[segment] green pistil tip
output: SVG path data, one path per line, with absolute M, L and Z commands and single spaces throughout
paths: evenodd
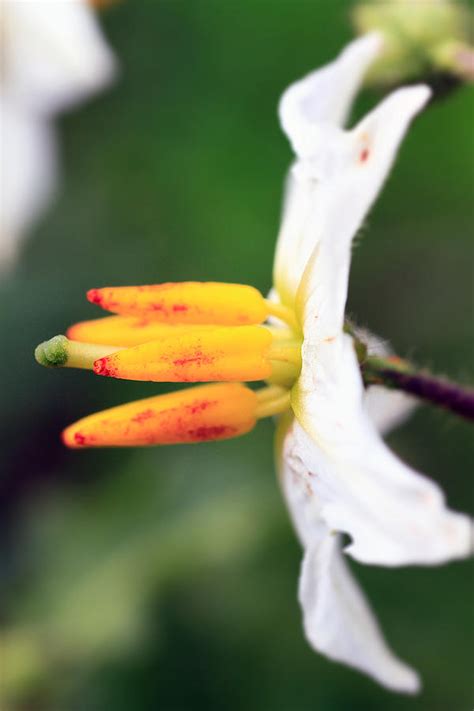
M 57 335 L 49 340 L 39 344 L 35 350 L 35 360 L 41 365 L 47 367 L 61 367 L 65 365 L 68 359 L 68 339 L 63 335 Z

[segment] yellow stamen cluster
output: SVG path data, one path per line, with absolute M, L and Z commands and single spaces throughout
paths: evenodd
M 124 405 L 88 417 L 66 429 L 62 438 L 67 445 L 73 447 L 163 444 L 228 438 L 243 434 L 253 427 L 257 419 L 282 412 L 290 407 L 289 388 L 297 378 L 301 365 L 301 340 L 292 311 L 268 301 L 256 290 L 246 285 L 187 282 L 187 283 L 95 289 L 88 292 L 89 300 L 118 315 L 72 325 L 67 332 L 37 347 L 37 361 L 46 366 L 77 367 L 92 369 L 96 374 L 115 378 L 159 382 L 219 382 L 219 385 L 207 385 Z M 270 384 L 258 392 L 237 382 L 265 380 Z M 263 325 L 270 315 L 287 322 L 280 327 Z

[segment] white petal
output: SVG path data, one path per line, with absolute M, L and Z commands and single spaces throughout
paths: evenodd
M 326 530 L 306 553 L 303 560 L 299 588 L 299 599 L 303 610 L 305 635 L 313 647 L 333 660 L 342 662 L 371 676 L 385 687 L 399 692 L 416 693 L 420 687 L 419 678 L 415 671 L 396 657 L 387 646 L 377 622 L 363 593 L 353 577 L 340 551 L 338 537 Z
M 290 307 L 294 308 L 296 295 L 308 258 L 321 236 L 318 226 L 318 186 L 314 181 L 306 180 L 298 180 L 291 170 L 286 180 L 283 217 L 276 248 L 273 275 L 274 284 L 279 298 Z
M 344 152 L 344 133 L 341 128 L 365 73 L 380 49 L 381 41 L 376 34 L 357 39 L 349 45 L 334 62 L 314 72 L 289 87 L 282 96 L 279 108 L 281 124 L 299 158 L 309 159 L 314 174 L 309 177 L 301 169 L 303 161 L 297 162 L 290 172 L 287 181 L 282 223 L 278 239 L 275 261 L 274 280 L 281 298 L 291 306 L 294 302 L 297 288 L 309 256 L 322 235 L 318 228 L 319 208 L 318 187 L 314 180 L 315 176 L 325 178 L 333 173 Z
M 86 0 L 36 0 L 29 2 L 14 0 L 2 0 L 2 34 L 3 42 L 2 53 L 5 60 L 4 80 L 10 92 L 15 92 L 16 100 L 37 111 L 48 113 L 56 111 L 74 103 L 100 88 L 110 81 L 115 71 L 115 60 L 103 38 L 92 8 Z
M 305 634 L 313 648 L 333 659 L 347 664 L 368 674 L 387 687 L 398 691 L 415 692 L 419 686 L 418 678 L 415 672 L 394 656 L 385 643 L 376 621 L 360 589 L 353 578 L 341 554 L 339 536 L 332 534 L 321 517 L 322 504 L 318 497 L 318 484 L 313 474 L 305 467 L 298 437 L 299 425 L 294 423 L 283 423 L 279 430 L 280 452 L 279 458 L 281 485 L 293 521 L 305 551 L 299 586 L 299 598 L 303 613 Z
M 364 397 L 366 411 L 379 432 L 384 435 L 401 425 L 412 414 L 418 403 L 417 399 L 402 392 L 394 391 L 378 385 L 372 385 L 366 388 Z M 355 336 L 367 346 L 368 354 L 381 357 L 386 357 L 394 353 L 387 343 L 366 329 L 355 328 Z
M 54 139 L 48 122 L 37 118 L 24 111 L 20 110 L 5 97 L 0 94 L 0 144 L 1 188 L 2 198 L 0 202 L 0 270 L 4 270 L 13 264 L 21 239 L 33 221 L 39 217 L 52 195 L 56 180 L 56 159 Z
M 338 174 L 319 181 L 317 199 L 318 209 L 317 218 L 308 221 L 305 231 L 305 238 L 298 247 L 299 261 L 306 264 L 297 297 L 305 332 L 316 329 L 320 340 L 331 338 L 342 331 L 348 284 L 352 240 L 381 188 L 395 157 L 398 147 L 411 120 L 424 105 L 430 96 L 430 90 L 424 85 L 397 90 L 388 97 L 347 135 L 345 162 L 339 168 Z M 311 253 L 312 242 L 316 245 Z
M 413 412 L 417 405 L 416 399 L 403 393 L 388 389 L 382 386 L 374 385 L 370 385 L 365 391 L 364 399 L 366 412 L 380 434 L 384 435 L 395 429 L 405 422 Z
M 297 158 L 288 180 L 284 214 L 276 251 L 274 274 L 275 284 L 282 300 L 289 304 L 306 304 L 310 297 L 317 299 L 309 308 L 319 313 L 318 328 L 329 336 L 334 327 L 340 331 L 346 302 L 351 243 L 360 225 L 381 189 L 409 123 L 430 97 L 430 90 L 422 85 L 395 91 L 351 131 L 344 131 L 335 124 L 316 122 L 311 127 L 305 113 L 299 124 L 302 137 L 304 125 L 307 140 L 303 149 L 303 138 L 298 139 Z M 327 299 L 328 284 L 336 298 Z
M 304 376 L 294 388 L 293 408 L 302 426 L 294 425 L 295 450 L 290 456 L 301 458 L 302 465 L 311 475 L 321 517 L 331 529 L 348 533 L 353 540 L 346 550 L 357 560 L 368 563 L 386 565 L 419 564 L 435 564 L 470 555 L 472 528 L 468 517 L 446 509 L 443 494 L 438 486 L 403 463 L 385 445 L 368 415 L 364 403 L 364 392 L 359 368 L 350 336 L 341 334 L 332 341 L 314 345 L 306 341 L 303 347 Z
M 375 59 L 381 48 L 382 40 L 376 33 L 355 40 L 347 46 L 335 61 L 313 72 L 290 86 L 281 97 L 279 111 L 281 124 L 291 143 L 295 153 L 301 157 L 309 153 L 313 154 L 321 150 L 321 142 L 324 137 L 324 126 L 342 126 L 346 119 L 356 93 L 371 62 Z

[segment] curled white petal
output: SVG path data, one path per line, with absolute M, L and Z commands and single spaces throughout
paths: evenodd
M 344 124 L 356 93 L 369 66 L 381 49 L 382 40 L 380 36 L 374 33 L 355 40 L 349 44 L 333 62 L 313 72 L 290 86 L 281 97 L 279 108 L 279 114 L 282 127 L 291 142 L 295 154 L 301 157 L 318 153 L 323 150 L 322 143 L 326 137 L 325 131 Z
M 16 0 L 2 0 L 2 52 L 5 62 L 4 80 L 10 92 L 14 92 L 16 100 L 33 110 L 44 113 L 52 113 L 76 103 L 101 88 L 113 78 L 116 68 L 114 56 L 104 40 L 94 13 L 86 0 L 35 0 L 31 2 L 23 2 Z
M 378 35 L 368 35 L 351 43 L 335 61 L 292 85 L 285 91 L 280 101 L 279 112 L 281 124 L 298 158 L 291 170 L 287 180 L 282 223 L 277 244 L 274 273 L 275 283 L 281 298 L 292 306 L 300 279 L 309 256 L 319 240 L 322 233 L 319 228 L 320 210 L 319 190 L 315 177 L 326 178 L 334 173 L 344 154 L 345 139 L 342 125 L 346 118 L 357 90 L 368 67 L 379 52 L 381 41 Z M 313 174 L 308 176 L 306 167 L 309 163 L 312 167 Z
M 304 93 L 304 102 L 299 95 L 303 90 L 298 84 L 294 89 L 299 100 L 292 96 L 292 88 L 286 102 L 292 107 L 291 120 L 286 119 L 287 129 L 298 157 L 288 178 L 283 218 L 277 245 L 274 270 L 275 284 L 282 301 L 291 305 L 303 305 L 316 296 L 319 308 L 324 307 L 318 324 L 321 330 L 341 329 L 346 297 L 350 259 L 350 246 L 353 238 L 382 187 L 404 134 L 412 118 L 424 106 L 430 95 L 430 90 L 424 86 L 409 87 L 395 91 L 350 131 L 344 131 L 332 118 L 321 118 L 326 112 L 308 111 L 307 106 L 325 106 L 324 99 L 318 104 L 320 87 L 316 73 L 302 83 L 302 87 L 315 94 Z M 364 69 L 377 48 L 378 38 L 365 38 Z M 336 71 L 334 84 L 323 87 L 337 95 L 341 78 Z M 337 298 L 327 299 L 328 280 L 336 273 L 337 280 L 330 288 Z M 350 88 L 357 87 L 363 73 L 356 63 L 355 74 L 358 80 Z M 331 67 L 338 67 L 339 58 Z M 346 94 L 352 99 L 353 91 Z
M 382 685 L 394 691 L 414 693 L 420 689 L 419 677 L 414 670 L 395 656 L 387 646 L 377 622 L 362 591 L 353 577 L 340 551 L 338 537 L 325 528 L 319 540 L 315 540 L 304 556 L 299 585 L 299 600 L 303 610 L 305 635 L 313 647 L 333 660 L 342 662 L 371 676 Z
M 436 564 L 467 556 L 471 553 L 472 527 L 469 518 L 446 507 L 441 489 L 433 482 L 415 471 L 398 459 L 384 443 L 366 411 L 361 377 L 351 338 L 343 333 L 331 342 L 315 347 L 307 342 L 303 348 L 305 380 L 296 386 L 293 398 L 295 412 L 302 426 L 295 426 L 294 438 L 296 451 L 307 471 L 312 473 L 313 488 L 318 500 L 319 514 L 331 529 L 348 533 L 353 540 L 345 551 L 361 562 L 393 566 L 407 564 Z
M 337 175 L 317 182 L 317 213 L 315 204 L 313 216 L 308 220 L 304 234 L 298 245 L 298 258 L 304 269 L 296 298 L 305 330 L 314 332 L 321 341 L 342 332 L 348 285 L 352 241 L 368 211 L 379 193 L 395 157 L 400 143 L 410 122 L 426 103 L 431 91 L 423 85 L 396 90 L 346 135 L 346 161 Z
M 305 634 L 312 647 L 329 658 L 349 665 L 371 676 L 385 686 L 393 690 L 410 693 L 416 692 L 420 686 L 417 673 L 395 656 L 387 646 L 376 620 L 362 592 L 353 577 L 341 553 L 339 536 L 332 533 L 322 518 L 317 486 L 312 473 L 308 471 L 301 455 L 298 437 L 299 424 L 293 423 L 285 428 L 286 434 L 280 433 L 282 443 L 279 462 L 282 489 L 291 515 L 305 552 L 299 585 L 299 599 L 302 609 Z

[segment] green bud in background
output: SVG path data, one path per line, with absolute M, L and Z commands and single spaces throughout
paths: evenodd
M 378 61 L 374 63 L 367 77 L 367 84 L 374 86 L 393 86 L 407 81 L 424 79 L 428 76 L 440 74 L 449 75 L 461 81 L 474 81 L 474 47 L 469 44 L 469 40 L 472 36 L 474 17 L 472 10 L 462 2 L 446 0 L 365 0 L 356 5 L 352 14 L 353 23 L 358 33 L 363 34 L 373 31 L 382 32 L 385 41 L 384 49 Z
M 474 83 L 474 47 L 470 46 L 463 42 L 455 40 L 450 40 L 436 47 L 433 51 L 433 55 L 434 65 L 442 71 L 444 70 L 465 81 Z M 474 28 L 474 15 L 469 18 L 472 30 Z

